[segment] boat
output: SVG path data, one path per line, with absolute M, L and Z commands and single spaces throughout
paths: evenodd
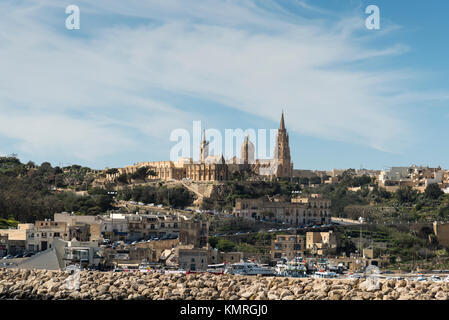
M 298 278 L 303 277 L 307 277 L 307 269 L 305 265 L 305 263 L 302 258 L 295 258 L 295 259 L 288 261 L 284 260 L 279 262 L 278 263 L 275 268 L 276 274 L 280 276 L 287 277 L 296 277 Z
M 337 273 L 328 271 L 321 270 L 316 272 L 312 275 L 312 278 L 322 279 L 325 278 L 336 278 L 338 277 Z
M 431 276 L 431 281 L 436 282 L 441 282 L 444 280 L 442 279 L 441 278 L 441 277 L 434 275 Z
M 248 275 L 252 276 L 253 275 L 274 276 L 276 275 L 275 271 L 272 268 L 265 266 L 260 265 L 253 262 L 241 262 L 239 263 L 235 263 L 229 266 L 229 273 L 235 275 Z
M 67 266 L 63 269 L 66 271 L 70 272 L 74 272 L 81 271 L 82 269 L 79 265 L 75 264 L 72 264 Z
M 422 275 L 424 274 L 418 274 L 418 277 L 414 279 L 416 280 L 414 281 L 428 281 L 428 280 L 427 278 Z
M 148 273 L 146 272 L 151 272 L 151 268 L 149 263 L 147 262 L 141 262 L 138 267 L 138 270 L 141 272 Z
M 227 269 L 225 264 L 211 264 L 213 265 L 208 265 L 207 271 L 208 273 L 217 274 L 225 274 Z

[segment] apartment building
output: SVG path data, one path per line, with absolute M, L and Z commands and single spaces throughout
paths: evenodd
M 389 191 L 393 191 L 402 186 L 409 186 L 421 192 L 423 192 L 428 185 L 433 184 L 438 184 L 442 190 L 449 186 L 448 172 L 440 168 L 442 167 L 435 168 L 416 166 L 411 166 L 409 167 L 393 167 L 388 170 L 381 172 L 378 177 L 378 182 L 380 186 L 384 187 Z
M 55 221 L 66 222 L 73 230 L 75 236 L 77 231 L 81 235 L 89 234 L 91 240 L 109 239 L 112 241 L 136 241 L 144 239 L 147 240 L 151 238 L 169 236 L 178 236 L 181 223 L 184 219 L 182 215 L 161 213 L 149 214 L 137 214 L 111 213 L 107 215 L 95 216 L 81 216 L 65 213 L 55 214 Z M 77 237 L 78 240 L 84 240 L 84 238 Z M 84 231 L 83 226 L 88 226 Z
M 321 195 L 314 194 L 309 196 L 292 198 L 290 202 L 277 199 L 270 199 L 266 198 L 256 199 L 237 199 L 233 211 L 233 216 L 248 219 L 285 223 L 296 226 L 300 225 L 317 224 L 326 224 L 330 223 L 331 217 L 331 201 L 323 198 Z
M 286 258 L 289 260 L 293 259 L 298 256 L 303 256 L 305 249 L 305 241 L 304 236 L 300 235 L 277 235 L 275 239 L 271 242 L 271 260 L 277 260 L 282 258 Z

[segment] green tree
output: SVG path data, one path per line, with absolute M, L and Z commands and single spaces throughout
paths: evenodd
M 411 186 L 407 186 L 405 187 L 401 187 L 396 191 L 395 196 L 396 200 L 401 204 L 410 203 L 414 203 L 416 200 L 418 196 L 418 192 L 410 187 Z
M 440 199 L 438 198 L 444 194 L 444 193 L 437 184 L 429 184 L 426 188 L 424 194 L 424 196 L 428 199 L 435 200 Z
M 118 182 L 124 184 L 128 184 L 128 175 L 125 173 L 124 173 L 120 175 L 117 179 Z
M 235 246 L 235 243 L 229 240 L 225 239 L 220 239 L 217 244 L 216 247 L 219 251 L 229 252 L 234 250 Z

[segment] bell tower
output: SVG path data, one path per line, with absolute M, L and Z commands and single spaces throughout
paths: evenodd
M 290 150 L 289 145 L 289 137 L 285 126 L 284 117 L 284 113 L 282 112 L 280 123 L 280 126 L 278 130 L 277 137 L 277 141 L 275 153 L 275 160 L 277 163 L 276 177 L 282 177 L 291 178 L 293 171 L 293 165 L 291 162 Z
M 205 129 L 203 133 L 203 138 L 200 147 L 200 162 L 203 164 L 209 155 L 209 143 L 210 142 L 206 141 L 206 134 Z

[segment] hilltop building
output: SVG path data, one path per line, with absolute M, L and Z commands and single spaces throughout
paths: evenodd
M 393 167 L 386 171 L 381 172 L 378 177 L 378 182 L 380 186 L 385 187 L 387 191 L 394 192 L 399 188 L 405 186 L 409 186 L 420 192 L 424 192 L 427 186 L 431 184 L 437 184 L 443 190 L 449 187 L 449 176 L 448 171 L 442 170 L 441 167 L 435 168 L 416 166 L 415 165 L 408 167 Z
M 113 181 L 123 174 L 132 174 L 142 167 L 146 167 L 155 174 L 146 176 L 148 180 L 163 180 L 167 181 L 174 180 L 213 181 L 224 181 L 229 180 L 233 173 L 250 171 L 255 175 L 271 178 L 292 178 L 293 172 L 293 165 L 290 154 L 289 139 L 284 120 L 284 115 L 282 112 L 273 159 L 255 159 L 255 148 L 253 143 L 246 137 L 240 149 L 241 151 L 240 159 L 236 157 L 228 160 L 224 159 L 223 155 L 209 155 L 209 142 L 204 131 L 200 147 L 200 158 L 197 163 L 191 158 L 180 158 L 176 161 L 164 161 L 140 162 L 134 165 L 116 169 L 106 169 L 103 173 L 105 177 L 105 181 Z

